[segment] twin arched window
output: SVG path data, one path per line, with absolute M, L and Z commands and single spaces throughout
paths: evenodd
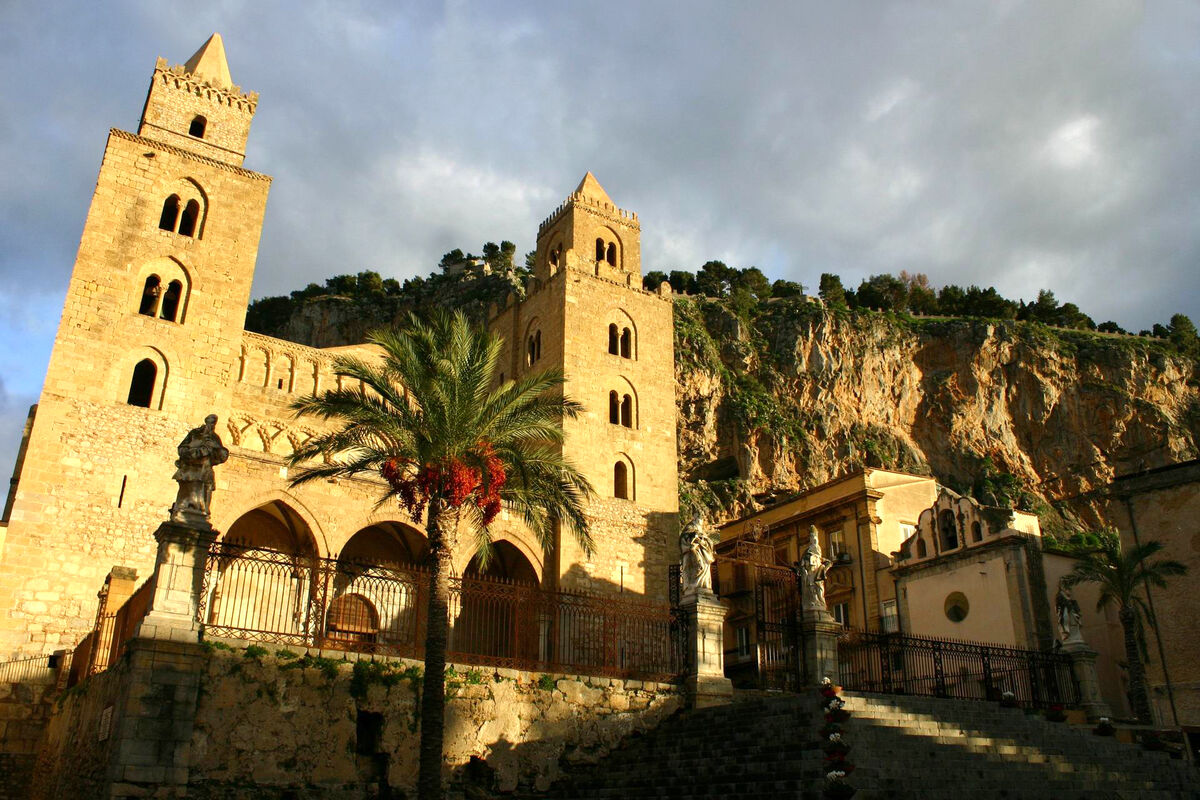
M 617 391 L 609 391 L 609 409 L 610 423 L 620 425 L 627 428 L 634 428 L 633 398 L 629 393 L 619 397 Z
M 178 322 L 183 298 L 183 283 L 179 280 L 171 280 L 164 289 L 161 278 L 155 273 L 146 278 L 143 290 L 138 313 L 142 315 L 164 319 L 173 322 Z
M 200 220 L 201 210 L 200 203 L 195 199 L 190 199 L 183 205 L 179 195 L 173 194 L 164 201 L 159 223 L 160 229 L 176 233 L 183 236 L 196 237 Z
M 629 327 L 620 328 L 614 323 L 609 325 L 608 342 L 608 350 L 610 354 L 615 354 L 625 358 L 632 358 L 632 333 Z
M 597 263 L 605 262 L 612 266 L 617 266 L 617 248 L 615 242 L 607 242 L 602 238 L 596 238 L 595 259 Z

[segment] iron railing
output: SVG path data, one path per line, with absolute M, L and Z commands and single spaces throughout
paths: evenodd
M 206 565 L 197 619 L 207 634 L 273 644 L 363 652 L 417 658 L 423 655 L 431 574 L 413 565 L 381 564 L 284 553 L 223 542 L 212 545 Z M 665 680 L 675 678 L 683 669 L 685 621 L 669 607 L 622 596 L 548 590 L 491 578 L 451 577 L 450 584 L 448 659 L 461 663 L 551 672 L 569 672 Z
M 957 640 L 890 633 L 847 631 L 839 639 L 840 682 L 848 689 L 856 691 L 934 696 L 960 699 L 1001 700 L 1005 692 L 1011 692 L 1016 704 L 1029 708 L 1077 705 L 1079 697 L 1069 658 L 1063 653 L 1025 649 Z
M 54 682 L 57 674 L 53 656 L 41 655 L 0 663 L 0 684 L 41 684 Z

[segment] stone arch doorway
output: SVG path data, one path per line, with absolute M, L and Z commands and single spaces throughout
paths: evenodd
M 425 536 L 412 527 L 396 522 L 385 521 L 371 524 L 355 533 L 346 543 L 336 561 L 326 590 L 328 598 L 322 633 L 330 645 L 338 648 L 371 651 L 386 649 L 392 652 L 415 653 L 420 644 L 418 626 L 427 574 L 422 565 L 427 561 L 429 545 Z
M 214 565 L 210 568 L 205 620 L 208 627 L 218 633 L 224 628 L 255 632 L 280 641 L 304 642 L 311 629 L 311 608 L 317 586 L 316 576 L 319 563 L 316 540 L 310 527 L 296 510 L 283 501 L 275 500 L 246 512 L 232 524 L 223 539 Z
M 490 659 L 513 659 L 536 656 L 539 638 L 538 621 L 538 574 L 532 563 L 515 545 L 506 541 L 496 541 L 485 565 L 477 554 L 467 566 L 462 578 L 459 613 L 455 616 L 451 639 L 451 650 L 462 654 Z

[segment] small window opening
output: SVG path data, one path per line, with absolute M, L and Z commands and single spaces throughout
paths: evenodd
M 606 253 L 606 260 L 609 265 L 616 266 L 617 262 L 616 255 L 616 248 L 615 244 L 610 242 L 607 246 Z
M 182 284 L 179 280 L 174 280 L 169 283 L 166 291 L 163 296 L 160 315 L 164 319 L 173 322 L 177 320 L 182 292 Z
M 540 330 L 536 332 L 534 337 L 535 341 L 535 350 L 534 359 L 535 361 L 540 360 L 541 356 L 542 347 L 541 346 L 541 337 Z
M 980 521 L 974 521 L 972 524 L 972 540 L 975 542 L 981 542 L 983 538 L 982 533 L 982 527 Z
M 203 138 L 205 134 L 207 121 L 206 121 L 205 117 L 199 115 L 194 117 L 189 126 L 189 135 L 198 138 Z
M 619 334 L 617 324 L 609 324 L 609 353 L 614 354 L 619 354 Z
M 954 512 L 950 509 L 944 509 L 939 513 L 938 517 L 941 551 L 949 551 L 958 547 L 958 542 L 957 523 Z
M 150 408 L 157 374 L 157 367 L 151 359 L 143 359 L 134 368 L 127 400 L 128 405 Z
M 284 387 L 284 381 L 281 377 L 277 382 L 277 388 L 281 391 Z
M 380 712 L 363 711 L 359 709 L 357 713 L 356 728 L 356 753 L 360 755 L 375 755 L 381 747 L 384 722 L 384 715 Z
M 605 260 L 605 252 L 606 250 L 604 240 L 598 237 L 596 240 L 595 259 L 597 262 L 601 262 Z
M 611 424 L 619 424 L 620 420 L 620 411 L 618 395 L 616 391 L 610 391 L 609 396 L 609 420 Z
M 180 210 L 180 198 L 176 195 L 172 195 L 164 201 L 159 223 L 159 228 L 163 230 L 171 231 L 175 230 Z
M 625 463 L 619 461 L 614 466 L 614 497 L 621 499 L 629 499 L 629 491 L 628 468 Z
M 926 557 L 928 553 L 927 546 L 924 539 L 918 539 L 917 544 L 917 555 L 920 559 Z
M 499 385 L 503 385 L 505 381 L 505 374 L 504 372 L 500 372 L 499 377 Z
M 193 199 L 188 201 L 181 216 L 178 232 L 181 235 L 191 237 L 195 235 L 197 222 L 200 208 L 198 201 Z
M 146 279 L 138 313 L 144 315 L 152 317 L 156 315 L 158 300 L 162 290 L 160 277 L 156 275 L 150 275 Z
M 533 336 L 528 337 L 527 345 L 526 360 L 527 366 L 532 366 L 535 360 L 535 340 Z
M 631 358 L 631 345 L 632 339 L 631 330 L 628 328 L 624 328 L 621 333 L 620 340 L 620 356 L 624 358 Z
M 633 428 L 632 415 L 632 397 L 627 394 L 623 396 L 620 408 L 620 424 L 624 427 Z

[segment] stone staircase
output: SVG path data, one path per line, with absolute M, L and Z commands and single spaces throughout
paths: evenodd
M 1200 798 L 1200 778 L 1192 765 L 1079 729 L 988 703 L 849 693 L 843 695 L 852 717 L 843 727 L 855 769 L 849 777 L 859 800 L 953 797 L 969 800 L 1036 800 L 1111 800 Z M 817 733 L 822 720 L 816 691 L 806 695 L 744 694 L 733 705 L 676 713 L 651 732 L 631 736 L 599 763 L 564 765 L 565 777 L 541 797 L 566 799 L 709 798 L 819 800 L 825 772 Z
M 1152 752 L 1061 723 L 1052 723 L 1018 709 L 1002 709 L 994 704 L 929 698 L 846 693 L 842 694 L 852 718 L 843 726 L 856 769 L 849 778 L 862 798 L 921 798 L 967 794 L 974 800 L 989 798 L 1052 798 L 1059 800 L 1106 798 L 1200 798 L 1200 778 L 1194 767 L 1159 752 Z
M 632 735 L 598 764 L 567 766 L 570 773 L 541 798 L 633 800 L 643 798 L 743 798 L 757 800 L 819 800 L 823 759 L 815 733 L 821 722 L 815 698 L 793 695 L 764 697 L 750 696 L 731 705 L 676 713 L 648 733 Z

